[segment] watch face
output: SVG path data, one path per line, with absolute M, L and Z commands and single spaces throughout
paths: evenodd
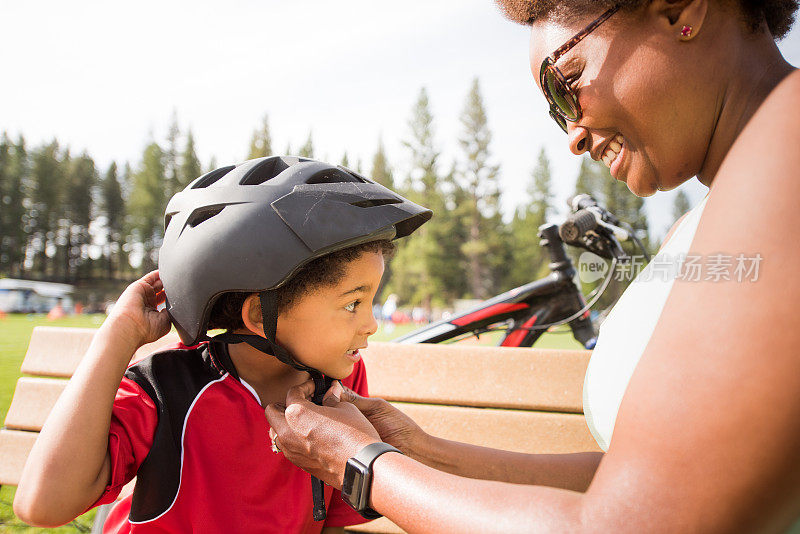
M 367 480 L 369 473 L 369 469 L 359 462 L 351 458 L 348 462 L 346 468 L 342 488 L 342 496 L 356 511 L 360 511 L 367 507 L 365 489 Z

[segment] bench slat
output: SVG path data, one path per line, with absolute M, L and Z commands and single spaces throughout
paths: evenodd
M 375 342 L 362 352 L 367 371 L 370 394 L 387 400 L 439 404 L 524 409 L 582 413 L 582 387 L 590 352 L 581 350 L 565 350 L 445 345 L 411 345 Z
M 22 471 L 27 457 L 36 440 L 38 433 L 2 429 L 0 432 L 0 486 L 5 485 L 18 485 Z
M 20 370 L 25 374 L 41 376 L 69 378 L 74 372 L 83 356 L 88 348 L 97 329 L 87 328 L 59 327 L 39 326 L 34 328 L 26 355 Z M 143 357 L 166 345 L 177 343 L 179 339 L 176 332 L 171 332 L 164 337 L 153 343 L 145 345 L 136 352 L 134 359 Z
M 407 414 L 429 433 L 446 438 L 475 444 L 525 452 L 569 452 L 579 450 L 598 450 L 581 415 L 484 408 L 454 407 L 404 403 L 395 402 L 396 406 Z M 21 377 L 18 382 L 5 423 L 6 428 L 17 430 L 39 431 L 60 394 L 66 386 L 66 380 Z M 513 433 L 509 429 L 519 429 Z
M 478 408 L 398 403 L 392 403 L 416 422 L 427 432 L 435 436 L 467 443 L 512 451 L 528 453 L 563 453 L 593 451 L 600 451 L 588 428 L 582 415 L 487 408 Z
M 6 428 L 17 430 L 40 431 L 46 419 L 56 402 L 59 396 L 66 386 L 68 380 L 45 378 L 21 377 L 17 383 L 12 401 L 6 416 L 4 424 Z
M 359 525 L 348 527 L 346 528 L 346 532 L 364 532 L 372 534 L 402 534 L 406 533 L 402 529 L 385 517 L 381 517 L 381 518 Z

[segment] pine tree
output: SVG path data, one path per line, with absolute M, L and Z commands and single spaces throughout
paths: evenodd
M 161 242 L 163 219 L 166 201 L 164 182 L 165 176 L 164 153 L 157 143 L 153 141 L 145 148 L 139 170 L 133 174 L 133 185 L 130 199 L 128 203 L 128 214 L 132 231 L 136 239 L 142 246 L 144 252 L 142 267 L 144 272 L 154 269 L 157 264 L 156 254 Z
M 251 139 L 248 157 L 247 159 L 253 159 L 272 155 L 271 136 L 268 121 L 268 115 L 265 114 L 262 120 L 261 126 L 253 132 Z
M 12 173 L 11 164 L 11 160 L 13 156 L 12 145 L 4 131 L 0 139 L 0 275 L 10 272 L 11 262 L 11 251 L 13 244 L 13 229 L 15 224 L 19 224 L 19 221 L 15 221 L 10 218 L 11 202 L 12 202 L 11 191 Z
M 394 190 L 394 181 L 392 171 L 388 163 L 385 152 L 382 140 L 379 138 L 377 150 L 373 158 L 370 178 L 376 182 L 390 189 Z
M 423 87 L 420 91 L 417 101 L 412 111 L 412 117 L 409 122 L 411 133 L 411 139 L 403 141 L 403 145 L 411 152 L 411 158 L 413 162 L 413 168 L 406 182 L 406 188 L 422 193 L 423 202 L 426 197 L 433 196 L 437 183 L 436 165 L 440 152 L 434 145 L 433 139 L 434 133 L 432 125 L 433 119 L 429 104 L 427 90 Z
M 163 157 L 166 181 L 165 182 L 165 194 L 166 198 L 170 198 L 181 189 L 180 182 L 180 164 L 178 160 L 178 139 L 180 135 L 180 131 L 178 123 L 176 110 L 173 110 L 172 120 L 168 130 L 166 150 L 164 152 Z
M 553 209 L 552 203 L 554 195 L 551 190 L 551 173 L 549 160 L 544 149 L 540 148 L 537 165 L 533 172 L 533 181 L 527 190 L 532 202 L 532 212 L 536 215 L 538 224 L 544 224 L 548 219 Z
M 688 196 L 686 194 L 683 190 L 678 190 L 673 202 L 673 218 L 675 222 L 688 212 L 691 208 Z
M 440 153 L 434 142 L 433 119 L 430 109 L 426 90 L 422 88 L 409 121 L 410 137 L 402 143 L 410 151 L 412 164 L 402 192 L 409 199 L 434 210 L 436 217 L 418 230 L 412 239 L 400 241 L 395 259 L 392 263 L 392 277 L 387 286 L 387 291 L 397 294 L 402 302 L 421 305 L 429 311 L 433 305 L 448 299 L 447 290 L 443 283 L 447 268 L 442 258 L 448 254 L 447 246 L 449 236 L 442 235 L 447 216 L 444 199 L 440 186 L 436 164 Z M 460 252 L 447 258 L 452 265 L 459 261 Z M 383 146 L 379 144 L 378 169 L 382 166 L 379 161 L 386 158 L 381 155 Z
M 101 183 L 101 203 L 106 222 L 106 243 L 104 252 L 107 278 L 113 279 L 120 275 L 122 270 L 124 257 L 123 252 L 125 217 L 125 205 L 119 180 L 117 176 L 117 164 L 112 162 Z
M 589 157 L 583 157 L 581 163 L 575 187 L 575 194 L 588 194 L 592 196 L 604 205 L 603 190 L 603 181 L 602 177 L 598 171 L 598 166 Z
M 468 278 L 471 295 L 475 298 L 487 299 L 497 288 L 499 280 L 505 278 L 504 271 L 507 266 L 508 243 L 503 241 L 504 227 L 500 212 L 499 166 L 489 163 L 491 156 L 489 149 L 491 136 L 477 78 L 473 82 L 461 119 L 464 130 L 459 142 L 463 150 L 464 160 L 460 176 L 462 186 L 468 195 L 468 212 L 469 240 L 462 245 L 462 250 L 468 261 Z
M 306 142 L 300 149 L 298 155 L 301 157 L 310 158 L 314 158 L 314 150 L 313 145 L 312 132 L 310 131 Z
M 32 229 L 30 215 L 30 207 L 32 206 L 31 191 L 30 165 L 24 138 L 21 134 L 13 148 L 13 156 L 9 162 L 8 183 L 9 187 L 7 193 L 10 198 L 7 215 L 9 221 L 14 221 L 14 225 L 11 229 L 11 238 L 8 253 L 10 258 L 8 271 L 11 276 L 20 277 L 24 276 L 26 255 L 30 241 L 30 236 Z
M 57 240 L 56 236 L 60 214 L 60 207 L 63 197 L 64 181 L 64 158 L 60 155 L 58 142 L 54 140 L 49 144 L 38 148 L 34 153 L 32 159 L 31 184 L 31 203 L 30 216 L 32 236 L 33 275 L 38 277 L 53 278 L 57 276 L 54 263 L 50 260 L 55 254 Z
M 77 278 L 88 258 L 88 248 L 91 238 L 89 232 L 89 226 L 93 209 L 92 196 L 93 190 L 97 182 L 97 174 L 94 162 L 90 156 L 85 152 L 80 156 L 71 160 L 68 170 L 66 187 L 61 224 L 62 229 L 61 234 L 65 239 L 62 258 L 63 264 L 63 280 L 74 282 Z
M 553 195 L 550 188 L 551 174 L 549 161 L 543 147 L 539 154 L 537 165 L 532 174 L 532 180 L 527 189 L 529 199 L 528 203 L 518 206 L 513 217 L 510 227 L 513 252 L 507 287 L 515 287 L 529 282 L 544 275 L 547 267 L 547 259 L 539 244 L 538 230 L 540 226 L 546 222 L 553 208 L 552 203 Z
M 179 190 L 183 190 L 190 183 L 202 174 L 201 164 L 196 153 L 193 134 L 190 129 L 186 137 L 186 144 L 181 156 L 181 163 L 179 171 Z
M 342 167 L 349 168 L 349 162 L 346 150 L 344 153 L 340 164 Z

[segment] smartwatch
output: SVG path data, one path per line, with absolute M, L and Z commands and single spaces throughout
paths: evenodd
M 370 492 L 373 478 L 372 465 L 379 456 L 388 452 L 397 452 L 402 454 L 398 449 L 384 442 L 377 442 L 366 446 L 359 452 L 348 460 L 345 469 L 341 493 L 343 500 L 363 517 L 369 519 L 375 519 L 381 517 L 379 513 L 369 507 Z

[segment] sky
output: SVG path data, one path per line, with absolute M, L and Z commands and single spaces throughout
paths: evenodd
M 580 160 L 569 152 L 565 136 L 548 116 L 544 99 L 535 84 L 528 65 L 528 29 L 505 20 L 491 0 L 407 0 L 402 2 L 298 0 L 134 2 L 32 0 L 0 4 L 0 48 L 4 75 L 0 90 L 0 129 L 13 137 L 23 133 L 30 147 L 56 139 L 76 153 L 86 150 L 104 171 L 111 161 L 138 163 L 145 145 L 153 139 L 163 144 L 174 112 L 182 131 L 192 130 L 204 168 L 213 157 L 220 166 L 245 160 L 252 133 L 267 113 L 275 152 L 284 152 L 289 144 L 295 153 L 312 131 L 316 157 L 338 163 L 346 151 L 351 164 L 359 160 L 367 171 L 381 137 L 397 179 L 407 175 L 409 159 L 401 140 L 409 138 L 408 118 L 422 86 L 427 90 L 434 118 L 435 140 L 441 151 L 442 172 L 459 156 L 460 117 L 472 80 L 478 77 L 493 137 L 490 149 L 501 170 L 504 210 L 508 215 L 524 195 L 541 146 L 549 155 L 558 207 L 572 193 Z M 673 192 L 662 192 L 646 200 L 653 233 L 661 236 L 672 221 Z M 779 46 L 790 63 L 800 66 L 800 29 L 796 28 Z M 706 189 L 694 180 L 682 186 L 694 203 L 701 199 Z

